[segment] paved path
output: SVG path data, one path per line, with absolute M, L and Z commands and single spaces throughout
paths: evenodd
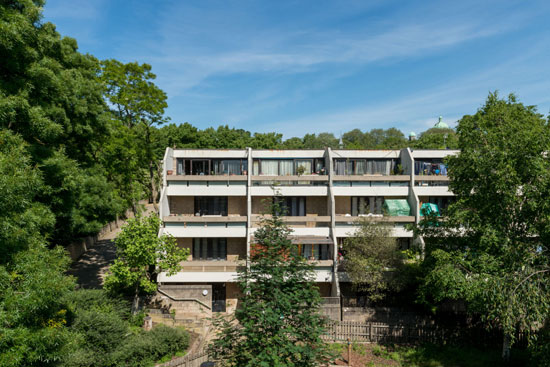
M 114 230 L 100 237 L 98 242 L 85 253 L 76 261 L 72 265 L 67 274 L 75 276 L 80 287 L 90 289 L 98 289 L 102 288 L 103 282 L 109 267 L 114 261 L 116 257 L 116 251 L 114 241 L 121 229 L 116 227 Z M 149 215 L 153 210 L 152 205 L 148 204 L 144 215 Z M 119 228 L 125 223 L 121 222 Z

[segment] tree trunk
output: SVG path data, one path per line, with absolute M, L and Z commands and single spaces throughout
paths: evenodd
M 139 285 L 136 285 L 134 299 L 133 301 L 131 310 L 132 314 L 133 315 L 137 314 L 139 307 Z
M 511 337 L 506 333 L 505 333 L 503 338 L 502 353 L 502 357 L 503 361 L 508 362 L 510 358 L 510 357 Z

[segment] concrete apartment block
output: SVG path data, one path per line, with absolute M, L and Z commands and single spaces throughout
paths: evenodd
M 407 247 L 418 241 L 406 227 L 407 223 L 418 223 L 422 204 L 431 203 L 439 205 L 443 210 L 454 197 L 450 191 L 443 158 L 458 152 L 450 150 L 333 150 L 329 148 L 322 150 L 208 150 L 167 148 L 163 163 L 163 184 L 160 203 L 160 215 L 163 222 L 160 234 L 167 233 L 176 237 L 179 245 L 189 249 L 191 254 L 183 264 L 183 270 L 175 275 L 159 274 L 160 290 L 165 302 L 189 317 L 199 317 L 217 312 L 232 312 L 238 307 L 239 289 L 236 280 L 238 267 L 245 266 L 255 231 L 266 208 L 276 193 L 281 196 L 286 210 L 284 219 L 293 230 L 292 239 L 305 258 L 315 264 L 316 281 L 330 318 L 338 318 L 341 293 L 340 288 L 348 282 L 347 276 L 339 267 L 339 246 L 346 237 L 353 235 L 358 217 L 366 216 L 376 221 L 383 221 L 393 226 L 392 236 L 398 238 L 401 245 Z M 391 201 L 399 203 L 411 211 L 388 212 L 387 207 Z

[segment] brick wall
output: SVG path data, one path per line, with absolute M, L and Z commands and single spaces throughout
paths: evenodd
M 238 285 L 239 284 L 233 283 L 226 283 L 226 312 L 228 313 L 232 313 L 235 311 L 238 306 L 238 300 L 241 295 L 242 294 Z
M 247 214 L 247 202 L 246 197 L 241 197 L 229 196 L 228 199 L 228 214 L 229 216 L 234 215 L 246 216 Z
M 194 197 L 190 196 L 170 196 L 169 201 L 170 213 L 173 214 L 190 215 L 194 215 Z
M 241 259 L 241 260 L 246 259 L 246 239 L 242 238 L 227 238 L 227 260 L 232 261 L 236 260 Z
M 336 196 L 335 199 L 335 211 L 336 215 L 341 215 L 350 214 L 351 216 L 351 197 L 349 196 Z
M 325 197 L 307 197 L 306 200 L 306 214 L 309 215 L 326 216 L 328 215 L 327 208 L 327 198 Z
M 271 197 L 263 196 L 256 196 L 252 197 L 252 214 L 256 214 L 256 215 L 265 213 L 268 209 L 268 204 L 265 203 L 265 200 L 268 200 L 271 204 L 271 201 L 269 201 Z

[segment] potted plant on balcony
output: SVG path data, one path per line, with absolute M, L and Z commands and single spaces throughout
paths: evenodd
M 302 165 L 301 165 L 296 168 L 296 172 L 298 176 L 302 176 L 306 171 L 306 167 Z
M 167 170 L 167 175 L 173 175 L 173 170 Z

